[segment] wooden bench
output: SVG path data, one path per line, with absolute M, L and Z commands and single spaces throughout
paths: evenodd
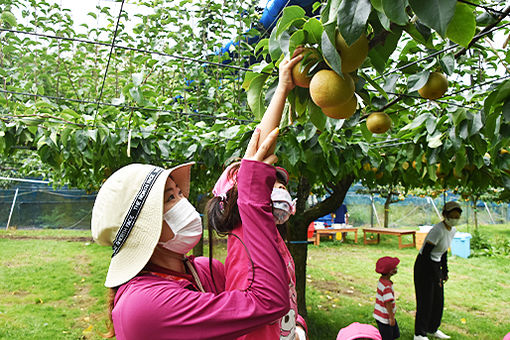
M 415 235 L 416 231 L 414 230 L 395 229 L 389 228 L 363 228 L 363 234 L 364 244 L 378 244 L 380 241 L 380 234 L 389 235 L 397 235 L 399 239 L 399 249 L 410 247 L 415 247 L 416 241 Z M 412 235 L 413 239 L 412 243 L 402 244 L 402 235 Z M 377 234 L 377 239 L 373 240 L 367 240 L 367 233 L 373 233 Z
M 315 234 L 313 239 L 314 241 L 314 245 L 320 245 L 320 237 L 326 235 L 331 235 L 336 236 L 336 233 L 343 232 L 354 232 L 355 234 L 355 243 L 359 242 L 358 241 L 358 235 L 357 237 L 358 228 L 350 227 L 347 227 L 343 228 L 331 228 L 317 229 L 315 230 Z

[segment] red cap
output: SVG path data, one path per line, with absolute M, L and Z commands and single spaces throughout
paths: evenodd
M 396 268 L 400 261 L 397 257 L 390 257 L 386 256 L 379 259 L 378 260 L 376 264 L 376 269 L 374 270 L 378 273 L 382 274 L 386 274 L 390 272 L 394 269 Z

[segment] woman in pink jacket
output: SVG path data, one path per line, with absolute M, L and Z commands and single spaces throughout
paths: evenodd
M 222 264 L 215 260 L 212 270 L 216 285 L 212 280 L 207 259 L 184 256 L 198 241 L 202 235 L 201 219 L 196 210 L 186 199 L 189 193 L 190 163 L 166 170 L 151 165 L 133 164 L 124 167 L 114 173 L 102 186 L 97 195 L 93 210 L 91 226 L 93 238 L 100 244 L 113 246 L 113 253 L 104 286 L 111 288 L 110 314 L 114 326 L 110 336 L 116 335 L 118 340 L 131 339 L 233 339 L 284 316 L 289 310 L 288 286 L 285 264 L 278 247 L 278 234 L 274 222 L 270 195 L 275 181 L 276 171 L 272 165 L 276 160 L 276 156 L 267 153 L 277 136 L 278 129 L 274 130 L 263 143 L 259 143 L 260 129 L 256 129 L 249 144 L 238 174 L 239 189 L 237 202 L 240 216 L 244 222 L 244 242 L 257 269 L 256 278 L 247 290 L 224 291 L 224 270 Z
M 221 234 L 228 234 L 227 249 L 227 257 L 225 261 L 225 287 L 226 291 L 243 290 L 249 290 L 253 283 L 257 278 L 257 269 L 250 252 L 245 246 L 247 222 L 239 213 L 238 204 L 238 191 L 242 189 L 242 184 L 238 177 L 240 163 L 235 163 L 226 168 L 213 189 L 214 198 L 210 200 L 207 207 L 208 221 L 209 226 Z M 277 245 L 280 255 L 284 260 L 287 271 L 284 277 L 288 285 L 290 308 L 284 317 L 274 319 L 262 327 L 248 334 L 238 338 L 238 340 L 256 340 L 260 339 L 269 340 L 306 340 L 306 324 L 303 318 L 298 314 L 297 305 L 295 270 L 293 259 L 282 238 L 278 233 L 277 238 Z M 298 61 L 301 57 L 293 57 L 289 64 L 282 63 L 280 67 L 280 76 L 279 83 L 272 100 L 259 126 L 261 130 L 261 139 L 280 123 L 286 96 L 291 89 L 295 86 L 291 75 L 289 66 Z M 275 224 L 282 224 L 295 212 L 294 203 L 286 188 L 288 181 L 288 172 L 282 168 L 277 167 L 276 181 L 271 194 Z M 302 49 L 296 49 L 294 56 L 300 53 Z

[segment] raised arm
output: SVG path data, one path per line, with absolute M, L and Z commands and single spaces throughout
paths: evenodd
M 292 76 L 292 69 L 302 58 L 301 53 L 303 49 L 298 47 L 290 60 L 286 58 L 279 64 L 279 82 L 269 105 L 259 125 L 260 133 L 259 146 L 273 130 L 280 125 L 280 123 L 286 99 L 289 93 L 295 86 Z M 270 148 L 269 153 L 275 152 L 274 151 L 276 144 L 275 142 Z

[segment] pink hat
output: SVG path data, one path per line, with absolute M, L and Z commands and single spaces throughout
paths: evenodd
M 212 191 L 212 192 L 215 197 L 220 196 L 226 199 L 226 194 L 237 182 L 237 170 L 231 170 L 235 167 L 239 167 L 240 162 L 234 162 L 225 169 L 217 181 Z
M 510 332 L 508 333 L 504 336 L 503 340 L 510 340 Z
M 352 340 L 361 338 L 365 338 L 377 340 L 383 340 L 377 328 L 371 325 L 367 324 L 363 324 L 355 322 L 340 330 L 337 336 L 337 340 Z
M 376 264 L 376 269 L 374 270 L 378 273 L 382 274 L 386 274 L 390 272 L 394 269 L 396 268 L 400 261 L 397 257 L 390 257 L 386 256 L 379 259 L 378 260 Z

